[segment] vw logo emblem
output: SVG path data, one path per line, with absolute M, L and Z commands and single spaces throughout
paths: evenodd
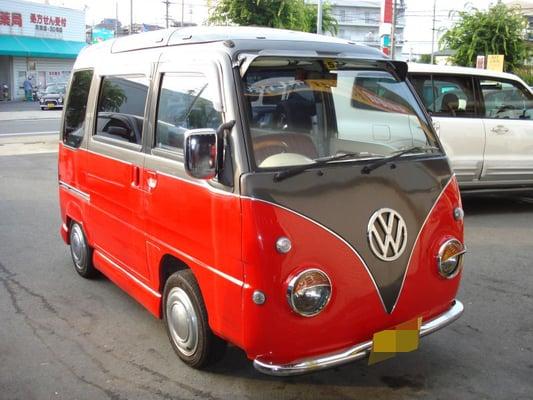
M 388 208 L 383 208 L 376 211 L 371 217 L 369 221 L 367 233 L 370 247 L 373 253 L 380 259 L 387 262 L 397 260 L 403 253 L 407 243 L 407 230 L 405 222 L 399 213 L 392 209 Z

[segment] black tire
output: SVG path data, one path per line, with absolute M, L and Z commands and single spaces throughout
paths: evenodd
M 174 350 L 181 360 L 191 367 L 197 369 L 202 369 L 219 361 L 224 355 L 227 345 L 225 341 L 213 334 L 208 324 L 208 316 L 201 292 L 197 282 L 191 270 L 182 270 L 171 275 L 165 283 L 162 308 L 163 312 L 163 319 L 169 339 Z M 186 322 L 181 324 L 177 322 Z
M 87 242 L 85 234 L 81 225 L 76 222 L 73 222 L 70 227 L 69 238 L 70 236 L 70 247 L 74 268 L 79 275 L 87 279 L 91 279 L 98 276 L 98 272 L 94 267 L 92 261 L 92 249 Z

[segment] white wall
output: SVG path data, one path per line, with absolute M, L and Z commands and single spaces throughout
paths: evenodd
M 8 0 L 0 0 L 0 11 L 9 13 L 11 20 L 14 13 L 21 15 L 22 23 L 21 27 L 12 23 L 11 26 L 7 25 L 0 25 L 0 34 L 5 35 L 16 35 L 45 38 L 84 42 L 85 40 L 85 12 L 81 10 L 77 10 L 37 3 L 24 1 Z M 42 22 L 32 22 L 31 14 L 34 14 L 36 19 L 40 14 Z M 65 19 L 65 27 L 60 23 L 55 25 L 56 17 L 60 19 Z M 53 23 L 47 22 L 45 17 L 52 18 Z M 41 27 L 44 29 L 37 29 Z
M 31 75 L 34 87 L 40 83 L 44 86 L 44 84 L 50 84 L 56 82 L 67 82 L 74 64 L 75 59 L 60 59 L 38 58 L 13 57 L 13 73 L 12 82 L 14 82 L 12 95 L 14 99 L 22 99 L 24 96 L 24 91 L 20 88 L 27 76 Z M 29 71 L 28 69 L 28 62 L 35 62 L 35 71 Z M 44 82 L 42 82 L 44 77 Z

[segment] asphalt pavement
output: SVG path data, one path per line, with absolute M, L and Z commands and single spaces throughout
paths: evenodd
M 45 154 L 0 155 L 0 399 L 308 399 L 523 399 L 533 398 L 533 234 L 533 195 L 495 196 L 469 196 L 464 199 L 466 218 L 466 241 L 469 249 L 459 296 L 466 308 L 464 316 L 452 325 L 423 339 L 419 350 L 372 366 L 361 361 L 331 370 L 300 377 L 282 378 L 268 377 L 256 372 L 241 350 L 231 346 L 222 362 L 207 371 L 199 372 L 184 366 L 174 354 L 161 323 L 125 293 L 105 278 L 90 281 L 80 278 L 74 271 L 68 250 L 59 237 L 60 221 L 57 188 L 57 154 L 50 147 Z
M 24 102 L 18 101 L 16 102 L 0 102 L 0 137 L 19 135 L 39 135 L 57 133 L 59 132 L 61 113 L 61 109 L 49 110 L 41 110 L 38 102 Z

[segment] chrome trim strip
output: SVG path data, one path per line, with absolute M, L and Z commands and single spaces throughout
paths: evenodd
M 444 186 L 440 193 L 434 202 L 431 208 L 427 214 L 425 219 L 421 226 L 413 244 L 409 258 L 406 267 L 398 295 L 390 313 L 391 314 L 393 313 L 398 303 L 402 293 L 404 285 L 408 272 L 411 262 L 413 254 L 421 234 L 423 230 L 434 210 L 434 209 L 447 189 L 450 184 L 454 181 L 455 177 L 455 173 L 453 173 L 448 181 Z
M 347 241 L 338 234 L 329 228 L 310 218 L 298 212 L 288 208 L 279 204 L 274 203 L 261 199 L 245 196 L 241 196 L 242 199 L 247 199 L 249 200 L 262 202 L 273 206 L 278 207 L 284 210 L 300 217 L 314 224 L 324 230 L 330 234 L 335 237 L 347 246 L 356 256 L 360 261 L 365 268 L 369 277 L 373 284 L 375 288 L 377 294 L 385 311 L 387 310 L 380 292 L 372 274 L 371 273 L 367 265 L 363 259 L 359 254 L 356 249 L 351 246 Z
M 265 374 L 277 376 L 287 376 L 298 375 L 317 371 L 341 365 L 367 357 L 371 350 L 373 342 L 369 340 L 338 352 L 293 362 L 286 364 L 273 364 L 261 361 L 260 357 L 256 358 L 253 363 L 254 367 L 260 372 Z M 420 331 L 420 337 L 430 334 L 450 324 L 459 318 L 462 314 L 464 310 L 463 304 L 456 299 L 451 308 L 442 314 L 422 324 Z
M 88 202 L 90 202 L 90 196 L 89 194 L 78 189 L 60 180 L 59 183 L 58 181 L 60 187 L 65 189 L 69 191 L 78 196 L 84 200 Z
M 103 258 L 110 264 L 115 268 L 117 269 L 126 275 L 144 289 L 149 292 L 156 297 L 161 298 L 161 294 L 158 292 L 154 290 L 141 281 L 136 277 L 127 271 L 115 262 L 105 255 L 101 249 L 97 248 L 96 250 L 101 257 Z

